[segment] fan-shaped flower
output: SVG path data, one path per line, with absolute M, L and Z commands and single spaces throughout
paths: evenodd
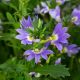
M 42 2 L 41 1 L 42 8 L 40 12 L 40 13 L 44 13 L 44 14 L 49 12 L 49 8 L 46 3 Z
M 30 17 L 29 15 L 27 20 L 24 18 L 22 18 L 21 22 L 20 20 L 22 27 L 16 30 L 19 34 L 15 37 L 20 40 L 21 40 L 21 43 L 25 45 L 28 44 L 32 44 L 32 43 L 34 39 L 26 30 L 28 28 L 32 27 L 32 21 Z
M 50 9 L 49 12 L 50 16 L 56 20 L 56 21 L 61 22 L 60 13 L 60 7 L 58 6 L 57 5 L 55 9 Z
M 24 29 L 17 29 L 16 31 L 20 34 L 15 37 L 20 40 L 21 40 L 21 43 L 25 45 L 28 44 L 32 44 L 32 43 L 34 39 L 34 38 L 29 35 Z
M 63 46 L 66 46 L 64 48 L 64 52 L 66 52 L 67 53 L 69 57 L 73 54 L 77 54 L 79 52 L 80 48 L 80 47 L 79 47 L 75 44 L 67 45 L 69 44 Z
M 54 38 L 52 41 L 51 39 L 51 44 L 54 44 L 58 49 L 59 50 L 61 51 L 63 49 L 63 45 L 64 43 L 68 43 L 67 38 L 69 38 L 71 36 L 67 33 L 66 33 L 68 29 L 67 27 L 62 27 L 62 23 L 58 23 L 55 28 L 52 34 L 52 36 L 55 36 L 55 41 Z
M 28 61 L 29 61 L 35 58 L 35 63 L 41 62 L 40 59 L 41 57 L 46 60 L 47 60 L 48 57 L 46 56 L 53 53 L 53 51 L 44 49 L 39 50 L 37 49 L 34 50 L 28 50 L 24 52 L 24 55 Z

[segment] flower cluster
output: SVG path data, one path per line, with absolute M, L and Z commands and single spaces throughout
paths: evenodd
M 56 22 L 58 22 L 55 26 L 52 32 L 46 36 L 44 34 L 45 38 L 44 37 L 40 37 L 38 34 L 38 30 L 39 31 L 38 29 L 40 29 L 43 31 L 43 34 L 47 32 L 48 31 L 44 30 L 44 26 L 45 27 L 43 24 L 42 28 L 40 28 L 41 24 L 41 22 L 37 23 L 34 24 L 39 24 L 37 29 L 37 26 L 36 27 L 32 24 L 36 21 L 33 19 L 33 21 L 29 15 L 27 20 L 23 17 L 21 21 L 20 20 L 21 26 L 20 28 L 16 30 L 19 34 L 15 37 L 20 40 L 21 40 L 21 44 L 27 45 L 31 45 L 33 47 L 30 49 L 25 51 L 24 54 L 26 60 L 29 61 L 33 59 L 34 59 L 36 64 L 41 62 L 41 60 L 42 58 L 46 60 L 48 59 L 48 56 L 55 53 L 53 49 L 54 48 L 56 48 L 59 52 L 63 52 L 68 53 L 66 54 L 70 57 L 73 54 L 79 53 L 78 52 L 80 49 L 76 44 L 73 44 L 69 45 L 68 39 L 70 36 L 67 31 L 68 31 L 68 27 L 63 27 L 62 21 L 61 18 L 61 13 L 60 6 L 56 6 L 56 7 L 52 9 L 48 7 L 46 3 L 42 2 L 41 4 L 42 8 L 41 9 L 39 5 L 38 4 L 36 9 L 35 7 L 34 10 L 37 15 L 40 14 L 44 14 L 44 16 L 47 12 L 51 17 L 53 20 L 54 18 Z M 72 13 L 72 22 L 77 25 L 80 25 L 80 10 L 79 10 L 75 8 Z M 63 4 L 64 4 L 65 0 L 56 0 L 56 3 Z M 58 58 L 55 62 L 55 64 L 57 64 L 61 63 L 61 58 Z M 37 31 L 37 34 L 34 36 L 33 34 Z M 27 30 L 30 30 L 34 33 L 32 34 L 30 34 L 32 33 Z M 53 46 L 53 48 L 49 48 L 49 46 Z
M 60 13 L 60 7 L 58 6 L 54 7 L 56 8 L 51 9 L 48 7 L 46 3 L 42 2 L 41 4 L 42 8 L 41 10 L 39 5 L 36 6 L 38 7 L 34 9 L 35 13 L 36 13 L 40 14 L 38 13 L 43 14 L 49 13 L 50 16 L 54 19 L 59 22 L 61 22 Z

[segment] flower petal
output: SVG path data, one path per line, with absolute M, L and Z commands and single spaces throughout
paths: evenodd
M 33 55 L 35 54 L 30 54 L 27 58 L 28 61 L 32 60 L 35 56 Z
M 52 18 L 56 18 L 56 13 L 54 9 L 50 9 L 49 12 L 49 13 Z
M 69 31 L 68 30 L 68 27 L 64 27 L 63 30 L 65 32 Z
M 23 29 L 16 29 L 16 30 L 18 33 L 27 35 L 28 33 Z
M 58 43 L 55 43 L 55 44 L 59 51 L 60 50 L 61 51 L 63 47 L 62 44 Z
M 50 50 L 43 50 L 43 52 L 41 53 L 48 54 L 46 55 L 51 54 L 54 52 Z
M 26 38 L 26 36 L 22 35 L 17 35 L 16 38 L 17 39 L 21 40 Z
M 24 53 L 24 55 L 28 55 L 33 54 L 32 50 L 26 50 Z
M 29 15 L 27 20 L 23 17 L 24 18 L 20 21 L 24 29 L 25 28 L 32 27 L 32 22 L 30 17 Z
M 44 47 L 47 48 L 48 48 L 48 47 L 50 44 L 50 42 L 46 42 L 48 43 L 45 43 Z
M 55 28 L 53 32 L 53 33 L 57 34 L 55 33 L 58 33 L 62 32 L 62 23 L 58 23 Z
M 58 58 L 55 62 L 55 64 L 60 64 L 61 62 L 61 58 Z
M 42 53 L 41 55 L 43 59 L 47 60 L 47 58 L 48 58 L 46 53 Z
M 35 54 L 35 63 L 38 64 L 36 63 L 40 62 L 40 54 Z
M 32 41 L 27 41 L 29 40 L 25 39 L 21 41 L 21 43 L 26 45 L 27 44 L 32 44 Z

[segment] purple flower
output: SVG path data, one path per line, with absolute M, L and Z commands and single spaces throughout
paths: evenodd
M 41 10 L 39 5 L 38 4 L 36 8 L 34 8 L 34 10 L 36 14 L 40 14 L 40 10 Z
M 64 43 L 68 43 L 67 38 L 69 38 L 71 36 L 67 33 L 66 33 L 68 29 L 69 28 L 65 27 L 63 29 L 62 24 L 63 23 L 58 23 L 55 28 L 52 35 L 53 39 L 55 36 L 55 39 L 51 40 L 51 44 L 55 45 L 58 49 L 59 50 L 61 51 L 63 49 L 63 45 Z
M 39 6 L 36 6 L 38 7 L 34 9 L 35 11 L 36 12 L 42 14 L 44 14 L 49 13 L 52 18 L 59 22 L 61 22 L 60 13 L 60 7 L 58 6 L 57 5 L 55 9 L 49 9 L 49 8 L 46 3 L 42 2 L 41 4 L 42 8 L 41 10 Z
M 40 13 L 44 13 L 44 14 L 49 12 L 49 8 L 46 3 L 42 2 L 41 3 L 42 7 L 43 7 L 40 12 Z
M 49 8 L 46 3 L 42 2 L 41 1 L 42 10 L 38 4 L 36 8 L 34 8 L 35 13 L 40 14 L 44 13 L 42 14 L 48 13 L 49 9 Z
M 61 62 L 61 58 L 58 58 L 55 62 L 55 64 L 60 64 Z
M 32 21 L 30 17 L 29 15 L 27 20 L 24 18 L 22 18 L 22 20 L 20 22 L 22 26 L 23 29 L 28 29 L 26 28 L 32 27 Z
M 79 52 L 80 48 L 79 46 L 78 48 L 76 44 L 72 44 L 70 45 L 66 45 L 65 49 L 64 47 L 66 53 L 67 53 L 69 57 L 73 54 L 77 54 Z
M 80 25 L 80 9 L 75 8 L 72 13 L 72 22 L 76 25 Z
M 63 3 L 67 0 L 57 0 L 55 1 L 59 4 L 65 4 Z
M 60 13 L 60 7 L 58 6 L 57 5 L 55 9 L 49 9 L 49 7 L 45 4 L 47 3 L 42 3 L 43 8 L 41 9 L 41 13 L 45 13 L 43 14 L 48 13 L 49 13 L 51 17 L 55 19 L 56 21 L 61 22 Z
M 21 44 L 25 44 L 24 45 L 28 44 L 32 44 L 33 42 L 37 42 L 35 43 L 40 42 L 40 39 L 33 39 L 35 38 L 31 36 L 26 30 L 26 29 L 30 28 L 34 30 L 34 28 L 32 26 L 32 21 L 30 17 L 30 15 L 27 20 L 24 18 L 21 20 L 21 23 L 22 27 L 16 30 L 19 34 L 16 36 L 16 40 L 17 39 L 21 40 Z
M 61 22 L 60 13 L 60 7 L 58 6 L 57 5 L 55 9 L 50 9 L 49 12 L 50 16 L 56 20 L 56 21 Z
M 17 39 L 21 40 L 21 43 L 25 45 L 28 44 L 32 44 L 32 43 L 34 39 L 34 38 L 29 35 L 24 29 L 17 29 L 16 31 L 20 34 L 16 36 L 16 40 Z
M 48 57 L 46 56 L 53 53 L 53 51 L 44 49 L 39 50 L 37 49 L 34 50 L 28 50 L 24 52 L 24 56 L 28 56 L 25 58 L 29 61 L 35 58 L 35 63 L 38 64 L 36 63 L 41 62 L 40 59 L 42 55 L 42 59 L 43 57 L 46 61 Z

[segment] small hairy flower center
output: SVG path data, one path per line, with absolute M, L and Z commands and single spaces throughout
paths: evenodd
M 61 22 L 60 16 L 57 16 L 56 19 L 56 21 Z
M 76 16 L 72 18 L 72 22 L 74 22 L 78 20 L 78 17 Z
M 27 39 L 30 41 L 32 41 L 34 38 L 30 36 L 27 36 Z
M 35 54 L 39 54 L 40 50 L 38 49 L 36 49 L 34 50 Z
M 50 37 L 48 38 L 51 40 L 58 40 L 58 35 L 56 34 L 54 34 Z
M 64 47 L 63 50 L 64 53 L 68 53 L 66 52 L 68 51 L 66 47 Z
M 62 4 L 62 1 L 60 0 L 57 1 L 58 4 Z

